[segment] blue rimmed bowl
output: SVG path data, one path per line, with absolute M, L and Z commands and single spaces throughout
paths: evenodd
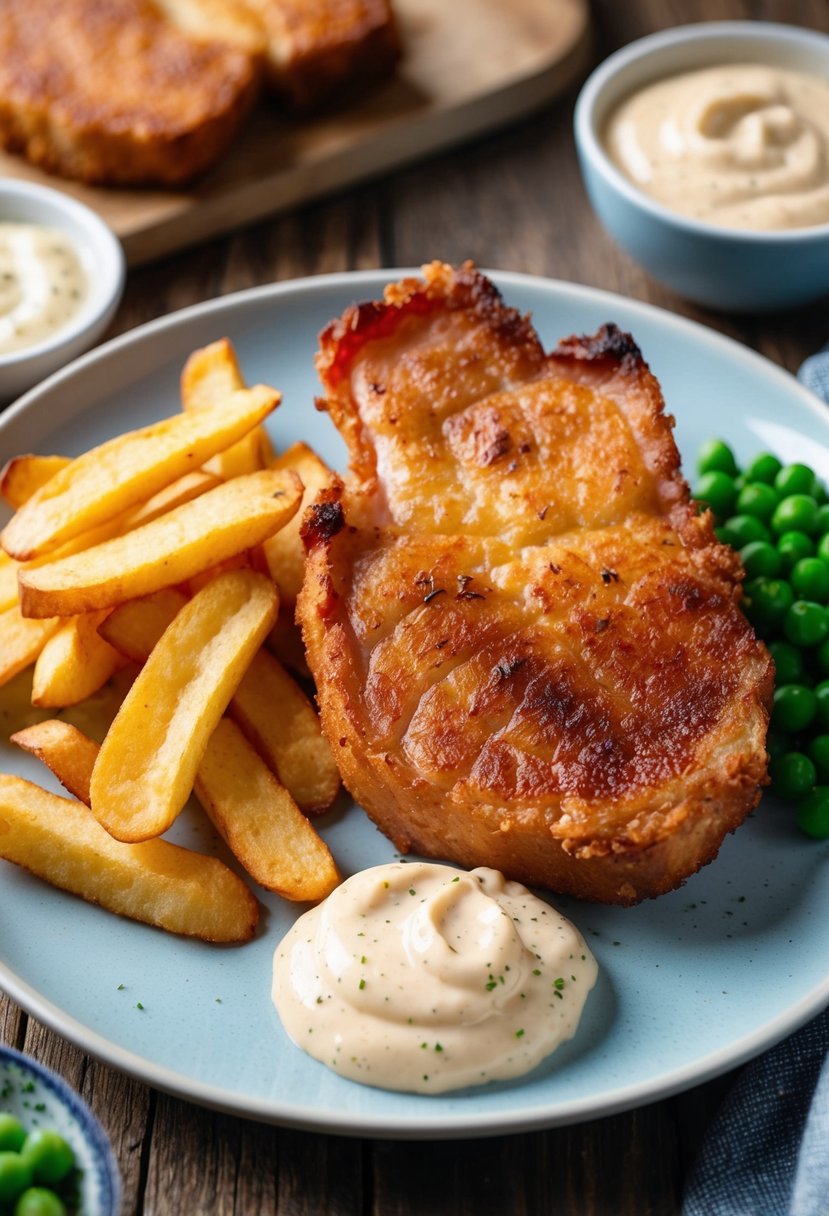
M 59 1133 L 72 1147 L 80 1171 L 78 1216 L 118 1216 L 121 1205 L 121 1186 L 119 1170 L 108 1138 L 100 1123 L 83 1100 L 62 1077 L 31 1058 L 11 1048 L 0 1045 L 0 1111 L 10 1111 L 29 1131 L 37 1127 L 51 1128 Z
M 583 179 L 594 210 L 613 239 L 656 280 L 689 299 L 724 311 L 761 312 L 797 306 L 829 293 L 829 224 L 777 232 L 746 231 L 705 223 L 673 212 L 641 191 L 615 166 L 604 145 L 603 135 L 609 116 L 623 100 L 651 83 L 688 71 L 730 63 L 760 63 L 829 78 L 829 36 L 807 29 L 775 23 L 718 21 L 677 27 L 633 42 L 605 60 L 590 76 L 580 92 L 575 111 L 575 136 Z

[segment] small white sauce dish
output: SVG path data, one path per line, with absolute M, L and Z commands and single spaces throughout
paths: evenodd
M 29 1132 L 36 1127 L 52 1129 L 60 1134 L 74 1150 L 76 1164 L 81 1172 L 79 1183 L 79 1212 L 84 1216 L 118 1216 L 121 1205 L 121 1182 L 118 1167 L 107 1135 L 85 1102 L 60 1076 L 30 1057 L 0 1044 L 0 1110 L 12 1113 Z
M 94 344 L 110 323 L 120 301 L 125 280 L 125 262 L 121 244 L 106 224 L 89 208 L 59 191 L 15 179 L 1 179 L 0 184 L 0 222 L 41 225 L 61 231 L 76 249 L 88 282 L 88 288 L 82 305 L 74 316 L 54 334 L 29 347 L 0 355 L 0 402 L 6 403 L 70 361 Z
M 602 142 L 607 118 L 624 99 L 654 81 L 697 69 L 731 63 L 759 63 L 829 78 L 829 36 L 810 30 L 779 24 L 747 21 L 699 23 L 678 27 L 638 40 L 610 56 L 590 76 L 580 92 L 575 111 L 575 137 L 584 182 L 594 210 L 609 233 L 652 277 L 686 298 L 722 311 L 763 312 L 801 305 L 829 293 L 829 224 L 779 231 L 747 231 L 705 223 L 673 212 L 638 189 L 613 163 Z

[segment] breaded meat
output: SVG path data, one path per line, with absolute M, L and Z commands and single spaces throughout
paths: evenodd
M 739 610 L 741 568 L 735 553 L 715 540 L 711 518 L 692 506 L 659 386 L 632 338 L 609 324 L 591 337 L 567 339 L 547 355 L 527 318 L 505 306 L 493 285 L 469 265 L 457 270 L 435 262 L 417 279 L 393 285 L 383 301 L 354 306 L 322 333 L 318 361 L 325 406 L 349 445 L 352 475 L 321 496 L 302 524 L 309 560 L 299 611 L 326 732 L 350 792 L 400 850 L 500 869 L 512 878 L 584 899 L 625 905 L 670 890 L 715 856 L 723 839 L 755 805 L 766 776 L 765 738 L 772 687 L 772 660 Z
M 183 33 L 152 0 L 4 0 L 0 6 L 0 145 L 50 172 L 95 183 L 175 185 L 187 181 L 213 163 L 226 148 L 255 97 L 261 70 L 257 58 L 248 51 Z

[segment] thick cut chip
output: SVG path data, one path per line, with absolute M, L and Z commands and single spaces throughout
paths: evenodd
M 18 576 L 19 564 L 4 553 L 0 553 L 0 612 L 4 611 L 11 607 L 19 605 L 18 588 Z
M 245 382 L 233 347 L 228 339 L 222 339 L 194 352 L 188 359 L 181 376 L 181 397 L 184 410 L 189 411 L 220 406 L 235 392 L 245 388 Z M 234 445 L 211 459 L 205 467 L 225 480 L 267 467 L 272 451 L 264 428 L 260 425 L 252 430 Z
M 18 777 L 0 774 L 0 856 L 56 886 L 120 915 L 179 934 L 221 943 L 244 942 L 252 939 L 258 919 L 258 903 L 243 881 L 218 859 L 202 855 L 159 839 L 129 846 L 113 839 L 82 803 L 60 797 Z
M 330 807 L 340 789 L 340 777 L 328 743 L 322 734 L 318 717 L 312 705 L 295 681 L 266 649 L 262 649 L 255 657 L 230 703 L 230 714 L 303 810 L 308 813 L 321 812 Z
M 0 473 L 0 495 L 15 511 L 21 507 L 59 471 L 67 467 L 71 462 L 70 458 L 62 456 L 20 455 L 10 459 Z
M 196 776 L 195 792 L 219 832 L 250 875 L 263 886 L 291 900 L 315 901 L 325 898 L 339 882 L 339 876 L 330 851 L 301 812 L 289 793 L 279 782 L 231 720 L 223 719 L 214 731 Z
M 270 467 L 293 470 L 299 476 L 305 488 L 302 506 L 292 520 L 278 533 L 264 542 L 263 550 L 269 573 L 279 585 L 281 601 L 289 606 L 294 606 L 302 585 L 305 571 L 305 550 L 299 534 L 303 509 L 315 500 L 319 492 L 331 484 L 333 473 L 310 447 L 302 443 L 296 443 L 276 459 Z
M 268 470 L 234 479 L 135 530 L 75 555 L 19 572 L 22 613 L 32 617 L 74 614 L 112 606 L 188 580 L 197 573 L 260 543 L 286 523 L 298 509 L 303 486 L 293 473 Z
M 305 813 L 318 813 L 329 808 L 339 791 L 340 777 L 328 744 L 323 736 L 315 709 L 295 681 L 263 647 L 253 658 L 229 705 L 229 712 L 259 753 Z M 121 654 L 138 663 L 143 663 L 187 599 L 180 593 L 171 589 L 151 597 L 126 603 L 113 611 L 101 625 L 101 632 Z
M 12 605 L 0 614 L 0 685 L 4 685 L 36 660 L 48 638 L 56 632 L 62 622 L 55 617 L 37 620 L 30 620 L 23 617 L 18 606 Z
M 230 446 L 265 418 L 281 399 L 275 390 L 259 386 L 233 394 L 221 407 L 177 415 L 142 429 L 123 434 L 85 453 L 60 470 L 20 508 L 1 534 L 4 550 L 19 560 L 28 560 L 54 550 L 64 542 L 108 520 L 154 494 L 182 476 L 200 467 L 212 455 Z
M 272 625 L 277 606 L 276 590 L 266 577 L 251 571 L 232 571 L 217 578 L 182 608 L 153 650 L 123 702 L 104 741 L 91 781 L 91 806 L 96 817 L 113 836 L 123 841 L 141 841 L 161 834 L 171 825 L 189 797 L 207 742 L 251 660 Z
M 294 611 L 281 609 L 275 625 L 268 636 L 267 647 L 280 663 L 302 679 L 311 680 L 312 678 L 300 629 L 293 619 Z
M 41 707 L 59 708 L 75 705 L 93 695 L 125 664 L 124 657 L 99 634 L 98 629 L 106 615 L 106 611 L 83 614 L 66 619 L 44 645 L 35 663 L 32 688 L 32 704 Z
M 90 802 L 89 784 L 93 767 L 99 751 L 99 745 L 71 723 L 57 718 L 36 723 L 12 734 L 9 739 L 23 750 L 37 757 L 73 796 L 88 806 Z
M 154 519 L 220 485 L 222 479 L 201 469 L 185 474 L 136 507 L 132 508 L 121 517 L 119 531 L 126 532 L 138 527 Z
M 181 608 L 188 602 L 188 596 L 175 588 L 166 588 L 146 597 L 129 601 L 119 606 L 106 616 L 99 628 L 100 635 L 127 659 L 142 664 Z

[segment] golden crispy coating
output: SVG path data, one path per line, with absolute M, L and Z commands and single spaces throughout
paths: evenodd
M 766 771 L 765 734 L 772 681 L 771 660 L 738 609 L 740 568 L 734 552 L 715 542 L 710 517 L 694 513 L 658 385 L 631 339 L 609 325 L 592 338 L 567 340 L 547 356 L 527 320 L 504 306 L 492 285 L 469 266 L 456 270 L 434 263 L 424 277 L 389 288 L 385 302 L 354 307 L 322 334 L 318 364 L 328 409 L 349 444 L 354 479 L 323 494 L 303 524 L 310 564 L 299 607 L 325 726 L 348 788 L 398 847 L 473 865 L 492 865 L 526 882 L 602 902 L 630 903 L 671 889 L 715 855 L 723 838 L 755 806 Z
M 256 94 L 259 72 L 255 58 L 247 52 L 184 34 L 149 0 L 5 0 L 0 5 L 0 144 L 49 171 L 91 182 L 177 184 L 202 171 L 224 151 Z

